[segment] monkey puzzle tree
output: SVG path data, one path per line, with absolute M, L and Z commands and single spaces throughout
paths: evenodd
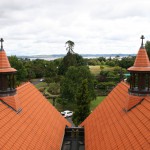
M 66 50 L 68 51 L 68 52 L 64 58 L 63 59 L 58 68 L 58 74 L 60 75 L 64 75 L 67 71 L 70 66 L 85 66 L 86 63 L 85 62 L 81 55 L 78 54 L 73 51 L 74 45 L 75 45 L 74 42 L 73 42 L 69 40 L 69 41 L 66 42 L 67 46 Z
M 68 53 L 74 53 L 73 49 L 75 44 L 74 43 L 73 41 L 69 40 L 65 43 L 67 46 L 66 51 L 67 49 Z

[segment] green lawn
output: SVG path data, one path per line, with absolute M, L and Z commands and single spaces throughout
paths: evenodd
M 42 87 L 46 87 L 47 85 L 47 83 L 45 82 L 40 82 L 34 86 L 38 89 Z
M 94 110 L 96 107 L 97 106 L 103 101 L 106 96 L 98 96 L 95 101 L 94 99 L 91 103 L 91 110 Z
M 37 78 L 35 79 L 31 79 L 31 82 L 36 82 L 40 80 L 41 79 Z

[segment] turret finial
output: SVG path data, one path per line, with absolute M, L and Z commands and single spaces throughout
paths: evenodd
M 143 40 L 145 39 L 144 35 L 142 35 L 141 38 L 142 39 L 141 48 L 144 48 Z
M 3 43 L 4 41 L 2 37 L 0 40 L 1 44 L 1 48 L 0 51 L 4 50 L 3 49 Z

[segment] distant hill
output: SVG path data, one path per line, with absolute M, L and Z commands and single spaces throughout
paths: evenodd
M 25 56 L 17 56 L 20 58 L 37 59 L 38 59 L 53 60 L 58 58 L 62 58 L 66 55 L 64 54 L 54 54 L 52 55 L 39 55 Z M 112 58 L 117 56 L 121 57 L 134 56 L 136 55 L 134 54 L 79 54 L 84 58 L 93 58 L 104 57 L 109 58 L 107 57 L 112 57 Z

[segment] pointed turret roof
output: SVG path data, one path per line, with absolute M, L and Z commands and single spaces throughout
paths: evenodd
M 0 73 L 14 72 L 16 72 L 16 69 L 12 68 L 10 65 L 9 61 L 5 52 L 3 48 L 3 43 L 4 41 L 1 37 L 0 41 L 1 43 L 0 56 Z
M 148 57 L 147 52 L 144 46 L 143 47 L 143 42 L 144 36 L 141 36 L 142 42 L 141 46 L 136 57 L 134 64 L 132 67 L 128 68 L 128 71 L 150 71 L 150 62 Z

